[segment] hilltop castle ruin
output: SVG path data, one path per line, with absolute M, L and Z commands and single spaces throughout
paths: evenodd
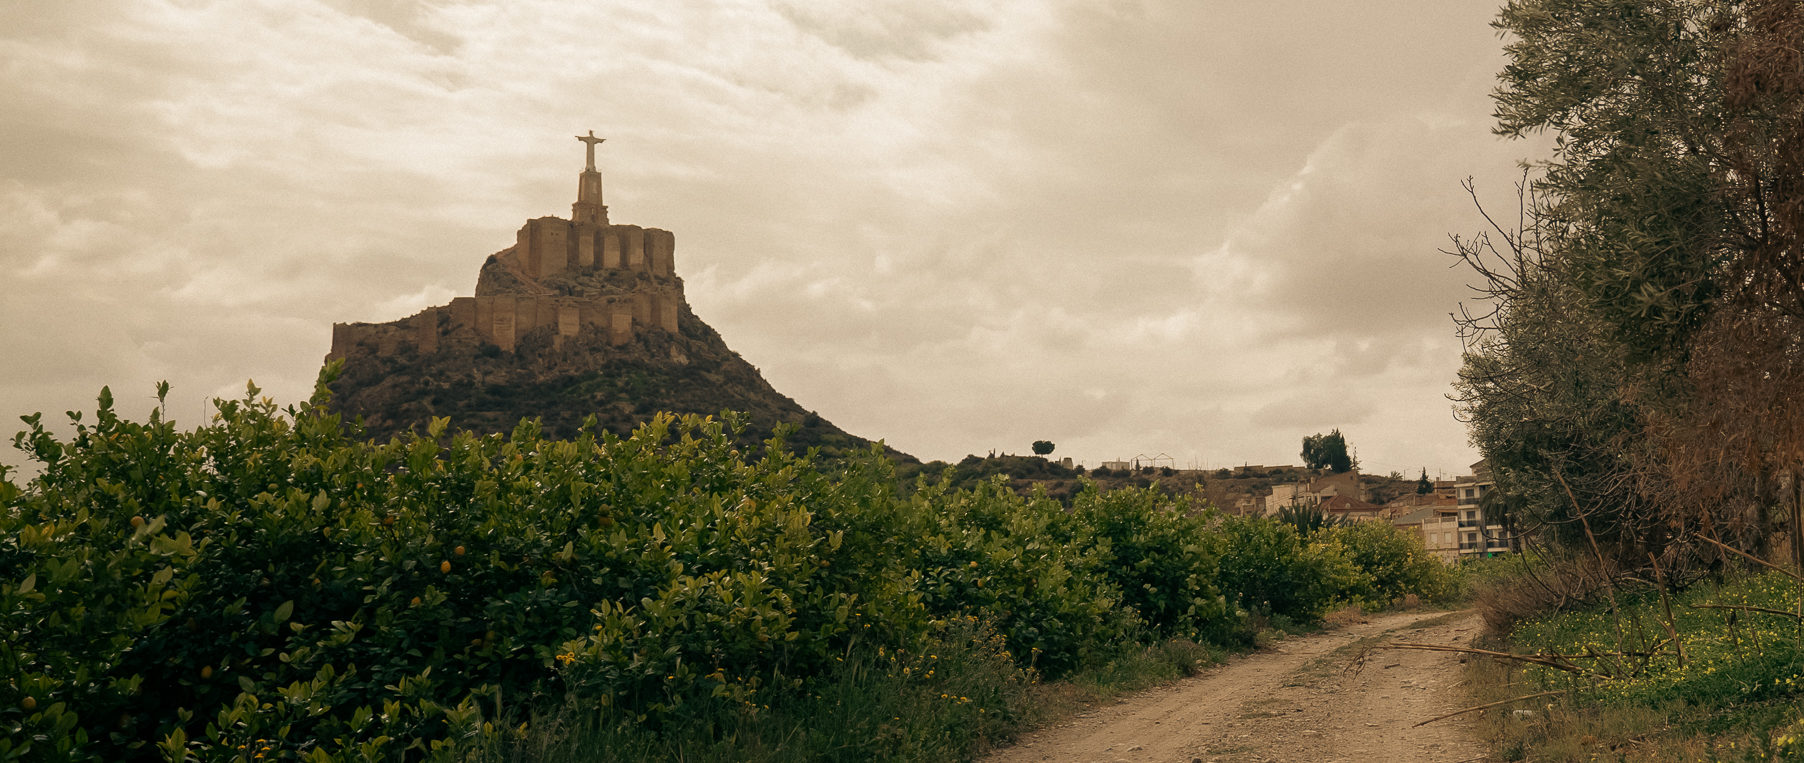
M 329 360 L 395 356 L 407 352 L 430 356 L 454 345 L 476 350 L 489 345 L 511 354 L 526 336 L 547 333 L 556 347 L 573 338 L 604 337 L 609 344 L 622 345 L 651 330 L 675 334 L 684 308 L 683 286 L 674 269 L 674 235 L 666 230 L 611 224 L 602 196 L 602 178 L 594 163 L 594 147 L 603 141 L 592 133 L 576 138 L 586 144 L 587 159 L 570 219 L 543 217 L 527 221 L 518 231 L 514 245 L 490 256 L 482 267 L 474 296 L 454 298 L 449 305 L 429 308 L 413 316 L 388 323 L 335 323 Z
M 526 221 L 511 246 L 485 259 L 473 294 L 393 322 L 335 324 L 327 362 L 344 361 L 330 385 L 330 405 L 359 436 L 383 440 L 444 418 L 463 430 L 480 433 L 510 433 L 528 418 L 548 436 L 572 439 L 587 430 L 625 436 L 661 412 L 708 416 L 734 410 L 746 426 L 733 434 L 744 448 L 759 449 L 778 431 L 785 431 L 788 447 L 840 454 L 868 451 L 873 443 L 845 432 L 775 389 L 711 327 L 691 310 L 674 267 L 674 238 L 669 231 L 610 223 L 594 155 L 601 138 L 578 135 L 588 154 L 569 219 L 546 217 Z

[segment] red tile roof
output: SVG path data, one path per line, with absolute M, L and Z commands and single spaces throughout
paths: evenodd
M 1323 511 L 1344 513 L 1353 512 L 1376 512 L 1383 508 L 1378 505 L 1363 501 L 1344 495 L 1335 495 L 1323 501 L 1320 505 Z

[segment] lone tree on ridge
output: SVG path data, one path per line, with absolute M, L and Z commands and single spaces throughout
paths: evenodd
M 1308 468 L 1315 469 L 1326 468 L 1335 473 L 1347 472 L 1358 465 L 1350 456 L 1348 446 L 1344 438 L 1337 428 L 1326 435 L 1320 433 L 1305 437 L 1302 442 L 1301 456 Z

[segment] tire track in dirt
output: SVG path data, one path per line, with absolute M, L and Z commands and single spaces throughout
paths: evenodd
M 1462 719 L 1451 719 L 1412 729 L 1412 724 L 1465 706 L 1460 654 L 1402 650 L 1373 651 L 1361 662 L 1363 649 L 1382 638 L 1466 646 L 1482 627 L 1476 613 L 1410 612 L 1382 614 L 1337 630 L 1286 639 L 1267 650 L 1238 658 L 1177 683 L 1143 692 L 1024 737 L 1018 744 L 990 755 L 986 763 L 1025 763 L 1041 761 L 1216 762 L 1277 761 L 1467 761 L 1482 758 L 1483 750 Z

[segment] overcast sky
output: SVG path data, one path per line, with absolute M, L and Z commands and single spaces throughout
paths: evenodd
M 338 321 L 389 321 L 472 292 L 479 265 L 532 216 L 568 216 L 584 147 L 571 136 L 595 129 L 612 221 L 672 230 L 691 306 L 779 389 L 847 430 L 931 460 L 1028 449 L 1036 438 L 1085 463 L 1164 452 L 1181 466 L 1297 463 L 1301 437 L 1339 427 L 1369 472 L 1459 471 L 1476 458 L 1446 396 L 1460 358 L 1450 319 L 1466 279 L 1438 249 L 1482 223 L 1458 183 L 1473 175 L 1492 204 L 1507 205 L 1519 162 L 1541 149 L 1492 136 L 1489 93 L 1502 60 L 1490 0 L 1035 2 L 748 0 L 741 2 L 135 2 L 19 2 L 0 4 L 0 416 L 89 408 L 104 383 L 134 416 L 149 410 L 156 380 L 172 382 L 171 414 L 192 425 L 213 396 L 239 396 L 249 378 L 282 404 L 306 397 Z M 25 460 L 6 445 L 0 463 Z

